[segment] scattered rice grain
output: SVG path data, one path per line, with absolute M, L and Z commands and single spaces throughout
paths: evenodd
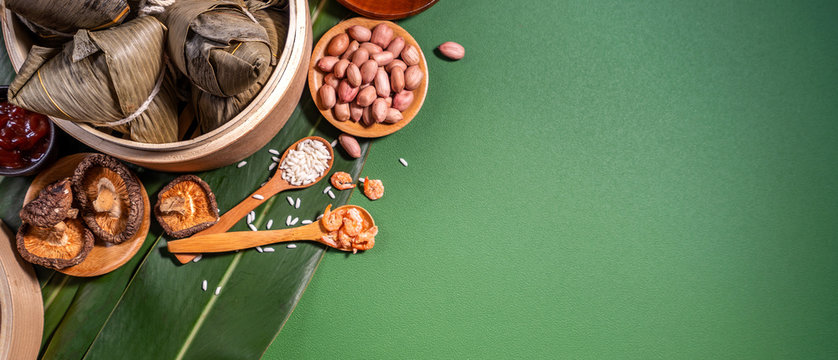
M 237 164 L 237 168 L 240 168 L 246 165 L 247 163 L 247 161 L 242 161 Z
M 250 224 L 247 224 L 249 228 L 253 231 L 258 231 L 258 230 L 255 225 L 251 224 L 253 223 L 248 223 Z
M 280 160 L 278 157 L 274 156 L 271 157 L 272 161 L 277 162 L 281 161 Z
M 293 198 L 289 196 L 287 196 L 287 200 L 290 205 L 293 206 L 294 206 L 295 203 Z
M 407 167 L 408 165 L 407 161 L 405 159 L 401 158 L 399 158 L 400 163 L 404 166 Z
M 201 260 L 202 258 L 202 254 L 198 254 L 200 255 L 195 256 L 192 261 L 194 263 L 195 263 Z
M 299 209 L 301 202 L 300 198 L 297 198 L 294 206 L 297 209 Z
M 296 225 L 299 220 L 299 219 L 300 218 L 296 217 L 291 221 L 291 225 Z
M 330 144 L 332 148 L 336 147 L 336 146 L 338 142 L 337 138 L 336 140 L 335 140 Z
M 296 244 L 288 244 L 286 247 L 289 249 L 293 249 L 297 247 Z
M 273 220 L 271 219 L 269 219 L 266 225 L 266 229 L 271 229 L 271 228 L 273 224 Z
M 335 197 L 334 193 L 330 190 L 328 193 L 328 194 L 331 199 L 335 199 Z
M 221 286 L 218 286 L 215 290 L 214 294 L 217 295 L 219 295 L 221 290 Z
M 292 218 L 292 217 L 290 214 L 287 218 L 286 222 L 286 226 L 290 226 Z
M 308 225 L 306 224 L 310 224 L 314 221 L 310 220 L 306 219 L 307 220 L 302 220 L 301 224 Z
M 201 286 L 203 291 L 206 291 L 207 290 L 207 286 L 208 286 L 207 280 L 203 280 L 202 282 L 202 286 Z
M 258 194 L 254 194 L 252 197 L 255 199 L 260 200 L 264 200 L 264 196 Z
M 280 154 L 278 150 L 274 149 L 269 149 L 268 152 L 274 155 L 278 155 Z
M 271 247 L 270 247 L 263 248 L 263 251 L 266 252 L 274 252 L 275 250 L 275 249 Z
M 331 186 L 327 186 L 323 191 L 324 194 L 328 193 L 331 189 L 332 188 Z
M 261 246 L 257 246 L 254 248 L 258 251 L 256 252 L 262 253 L 264 251 L 262 247 Z
M 271 171 L 275 169 L 277 165 L 278 164 L 274 162 L 269 165 L 268 170 Z

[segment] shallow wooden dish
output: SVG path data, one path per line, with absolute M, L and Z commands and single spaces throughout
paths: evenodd
M 439 0 L 337 0 L 343 5 L 355 12 L 369 18 L 387 20 L 393 20 L 400 19 L 420 13 L 426 10 L 435 4 Z
M 37 358 L 43 331 L 44 315 L 43 304 L 40 286 L 32 265 L 22 259 L 17 253 L 15 237 L 2 221 L 0 221 L 0 359 L 33 359 Z
M 312 53 L 308 74 L 308 82 L 311 95 L 322 115 L 333 125 L 343 132 L 360 137 L 373 138 L 388 135 L 399 130 L 408 124 L 416 115 L 422 107 L 427 93 L 429 77 L 426 59 L 419 45 L 413 37 L 404 29 L 392 22 L 358 17 L 341 22 L 333 27 L 323 35 L 316 45 Z M 394 37 L 400 36 L 404 37 L 406 44 L 411 44 L 419 50 L 420 56 L 419 68 L 424 72 L 424 77 L 419 87 L 414 90 L 414 101 L 403 113 L 403 120 L 393 124 L 376 123 L 368 127 L 363 126 L 360 122 L 346 121 L 338 121 L 334 116 L 332 110 L 324 110 L 317 92 L 322 85 L 325 74 L 316 68 L 317 61 L 324 56 L 326 48 L 333 37 L 354 25 L 360 25 L 371 29 L 381 23 L 387 23 L 394 30 Z
M 157 170 L 175 172 L 193 172 L 221 167 L 241 160 L 262 148 L 284 125 L 295 109 L 304 88 L 312 41 L 308 2 L 304 0 L 290 0 L 288 10 L 290 19 L 288 35 L 285 46 L 274 71 L 264 88 L 240 114 L 216 130 L 196 137 L 187 136 L 181 141 L 164 144 L 150 144 L 137 142 L 111 135 L 84 124 L 80 124 L 56 118 L 51 118 L 59 127 L 78 140 L 99 151 L 138 165 Z M 13 13 L 5 8 L 5 1 L 0 0 L 0 16 L 5 44 L 12 64 L 16 70 L 22 65 L 32 45 L 29 32 Z M 190 109 L 182 114 L 181 118 L 193 116 Z
M 77 265 L 56 271 L 69 275 L 80 277 L 89 277 L 103 275 L 116 269 L 128 262 L 138 251 L 142 245 L 148 233 L 150 224 L 150 212 L 151 208 L 149 198 L 143 184 L 139 181 L 142 193 L 144 206 L 143 218 L 140 228 L 134 237 L 117 245 L 108 245 L 97 240 L 92 250 L 84 260 Z M 72 177 L 74 171 L 77 166 L 88 153 L 80 153 L 63 157 L 50 167 L 39 174 L 32 182 L 24 198 L 24 205 L 37 197 L 38 193 L 47 185 L 66 177 Z

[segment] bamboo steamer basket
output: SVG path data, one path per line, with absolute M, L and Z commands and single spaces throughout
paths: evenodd
M 278 63 L 264 88 L 241 113 L 219 128 L 196 137 L 172 143 L 150 144 L 132 141 L 111 135 L 87 125 L 51 117 L 55 124 L 77 140 L 99 151 L 150 169 L 173 172 L 193 172 L 213 169 L 237 162 L 256 152 L 271 140 L 285 124 L 297 105 L 305 85 L 312 45 L 312 33 L 307 0 L 290 0 L 288 10 L 290 18 L 286 43 Z M 14 14 L 5 8 L 5 0 L 0 0 L 0 19 L 7 52 L 16 71 L 21 67 L 32 45 L 30 33 Z M 188 106 L 181 117 L 193 116 Z

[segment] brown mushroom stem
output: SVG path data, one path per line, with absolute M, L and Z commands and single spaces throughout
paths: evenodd
M 53 245 L 58 246 L 65 246 L 69 241 L 68 237 L 66 233 L 67 227 L 66 223 L 63 221 L 57 222 L 57 224 L 50 228 L 37 228 L 44 232 L 42 239 L 47 242 Z
M 164 198 L 160 203 L 159 207 L 161 212 L 167 213 L 176 212 L 182 215 L 186 214 L 187 210 L 185 205 L 187 200 L 182 197 L 178 196 L 171 196 L 173 197 Z
M 120 201 L 118 201 L 118 193 L 113 183 L 108 178 L 100 178 L 97 187 L 97 196 L 93 203 L 93 208 L 98 213 L 108 213 L 109 216 L 115 218 L 119 218 L 122 212 L 121 210 Z

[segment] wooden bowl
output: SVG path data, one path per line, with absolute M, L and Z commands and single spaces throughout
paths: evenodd
M 134 237 L 117 245 L 105 244 L 97 240 L 93 248 L 84 260 L 80 263 L 57 271 L 68 275 L 80 277 L 89 277 L 103 275 L 116 269 L 128 262 L 141 248 L 148 233 L 150 225 L 150 212 L 151 208 L 149 198 L 143 184 L 138 180 L 142 193 L 144 207 L 142 223 Z M 88 153 L 80 153 L 66 156 L 55 162 L 52 166 L 38 174 L 32 182 L 24 197 L 24 205 L 35 199 L 40 191 L 48 185 L 66 177 L 72 177 L 75 169 Z
M 262 90 L 241 113 L 222 126 L 210 132 L 193 138 L 188 136 L 182 141 L 163 144 L 150 144 L 133 141 L 108 134 L 90 126 L 52 117 L 56 125 L 78 140 L 99 151 L 141 166 L 157 170 L 175 172 L 194 172 L 221 167 L 241 160 L 259 150 L 279 132 L 295 109 L 303 89 L 312 44 L 308 2 L 304 0 L 290 0 L 288 9 L 290 19 L 287 41 L 274 71 Z M 5 2 L 0 0 L 0 17 L 5 44 L 12 64 L 16 70 L 22 65 L 32 45 L 30 33 L 14 14 L 5 8 Z M 190 109 L 180 115 L 187 120 L 192 114 Z
M 23 260 L 17 252 L 15 237 L 1 220 L 0 223 L 0 359 L 33 359 L 37 358 L 43 331 L 44 319 L 43 303 L 40 286 L 32 265 Z
M 343 132 L 360 137 L 371 138 L 384 136 L 396 132 L 405 126 L 416 116 L 424 102 L 427 93 L 429 77 L 426 59 L 419 45 L 413 37 L 404 29 L 392 22 L 356 17 L 342 22 L 334 26 L 323 35 L 314 48 L 311 58 L 310 67 L 308 71 L 308 84 L 313 99 L 321 113 L 330 123 Z M 382 22 L 387 24 L 394 30 L 394 37 L 401 36 L 405 39 L 405 43 L 415 46 L 419 52 L 420 56 L 419 66 L 424 74 L 422 82 L 414 91 L 414 101 L 402 114 L 404 119 L 394 124 L 377 123 L 367 127 L 358 122 L 349 121 L 338 121 L 334 116 L 332 110 L 324 110 L 317 92 L 323 84 L 325 74 L 316 68 L 317 61 L 323 57 L 329 42 L 336 35 L 355 25 L 360 25 L 371 29 Z
M 439 0 L 337 0 L 342 4 L 354 12 L 366 17 L 375 19 L 390 20 L 400 19 L 420 13 L 426 10 L 435 4 Z

